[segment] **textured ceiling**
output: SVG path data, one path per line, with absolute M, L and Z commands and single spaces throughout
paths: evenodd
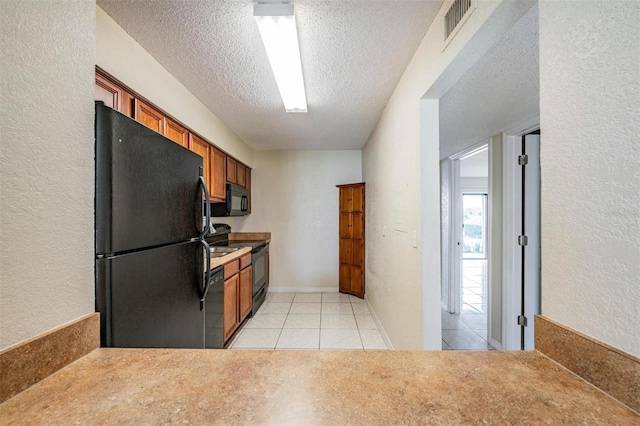
M 460 160 L 460 177 L 488 177 L 488 148 L 473 155 L 464 158 Z
M 535 5 L 514 25 L 504 38 L 480 59 L 440 100 L 440 159 L 445 159 L 498 133 L 523 120 L 531 118 L 539 113 L 539 61 L 538 30 L 538 9 Z
M 285 149 L 360 149 L 366 141 L 396 85 L 439 8 L 443 0 L 383 1 L 374 0 L 324 1 L 302 0 L 294 1 L 309 112 L 305 114 L 286 114 L 252 14 L 253 2 L 248 0 L 164 1 L 118 0 L 98 0 L 97 4 L 153 56 L 192 93 L 254 149 L 262 150 Z

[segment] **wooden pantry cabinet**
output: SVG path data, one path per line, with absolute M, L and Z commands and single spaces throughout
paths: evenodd
M 252 310 L 252 276 L 251 253 L 247 253 L 240 258 L 231 261 L 224 265 L 224 275 L 225 279 L 224 283 L 223 322 L 223 339 L 225 342 L 229 339 Z
M 363 299 L 365 291 L 364 274 L 365 252 L 365 210 L 365 183 L 354 183 L 356 184 L 336 185 L 339 189 L 339 292 L 352 294 Z

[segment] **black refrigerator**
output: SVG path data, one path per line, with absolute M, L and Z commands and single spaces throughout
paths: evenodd
M 102 347 L 125 347 L 205 348 L 205 300 L 209 287 L 209 273 L 207 263 L 208 247 L 203 240 L 204 230 L 208 228 L 208 192 L 202 176 L 202 158 L 150 129 L 97 101 L 95 130 L 96 138 L 96 194 L 95 205 L 96 235 L 96 309 L 100 314 Z

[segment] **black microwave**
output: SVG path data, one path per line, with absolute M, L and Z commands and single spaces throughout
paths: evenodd
M 241 186 L 235 184 L 227 183 L 226 186 L 226 202 L 211 202 L 211 217 L 240 216 L 248 215 L 248 204 L 249 202 L 247 189 Z

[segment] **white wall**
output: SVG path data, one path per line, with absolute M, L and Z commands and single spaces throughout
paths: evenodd
M 95 48 L 97 65 L 129 87 L 225 151 L 251 167 L 253 150 L 222 122 L 130 36 L 104 11 L 97 5 L 95 9 L 96 21 Z
M 252 213 L 236 226 L 232 225 L 236 231 L 270 231 L 272 236 L 270 251 L 270 291 L 338 291 L 338 237 L 339 201 L 337 184 L 362 182 L 362 151 L 345 151 L 255 151 L 252 178 L 253 198 Z M 376 208 L 367 199 L 366 208 Z M 319 228 L 314 224 L 318 221 L 322 222 Z
M 574 2 L 568 1 L 540 0 L 540 95 L 542 199 L 542 314 L 548 317 L 634 355 L 640 356 L 640 171 L 640 93 L 639 89 L 640 3 L 611 1 Z
M 446 49 L 443 51 L 443 17 L 452 1 L 447 0 L 443 5 L 396 88 L 363 150 L 363 177 L 368 183 L 368 200 L 377 208 L 367 211 L 367 262 L 366 281 L 368 297 L 394 347 L 400 349 L 440 348 L 440 289 L 441 285 L 440 230 L 439 140 L 437 128 L 433 130 L 433 140 L 427 141 L 427 129 L 421 127 L 421 98 L 439 98 L 493 46 L 534 3 L 529 1 L 510 2 L 482 1 Z M 419 242 L 417 250 L 411 247 L 411 230 L 430 239 Z M 423 116 L 438 114 L 437 100 L 436 106 L 423 104 Z M 386 237 L 382 237 L 381 229 L 384 224 L 389 230 Z M 423 224 L 428 224 L 429 229 L 422 229 Z
M 450 282 L 452 278 L 450 275 L 450 248 L 449 233 L 451 225 L 451 217 L 452 201 L 450 196 L 451 186 L 454 182 L 451 182 L 451 162 L 448 159 L 440 161 L 441 205 L 441 297 L 442 307 L 448 310 Z
M 1 126 L 0 167 L 0 348 L 4 348 L 90 313 L 94 311 L 94 212 L 94 124 L 93 86 L 95 10 L 92 1 L 44 2 L 4 1 L 0 2 L 0 23 L 2 54 L 0 58 L 0 122 Z

